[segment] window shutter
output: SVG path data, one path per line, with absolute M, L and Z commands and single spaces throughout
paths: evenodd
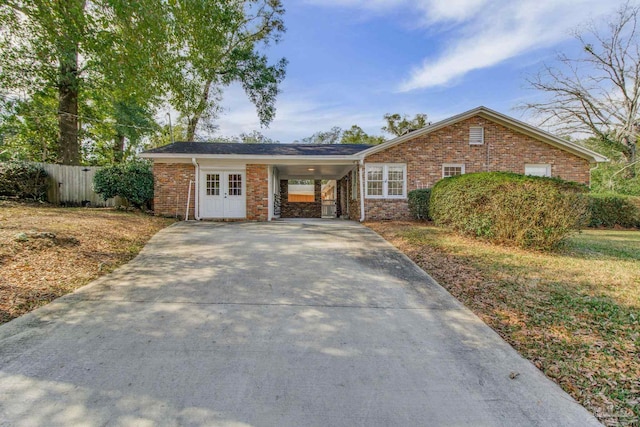
M 484 131 L 483 127 L 470 127 L 469 142 L 470 145 L 482 145 L 484 142 Z

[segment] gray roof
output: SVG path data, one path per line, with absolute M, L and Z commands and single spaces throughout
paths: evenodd
M 171 144 L 145 151 L 144 154 L 184 154 L 205 155 L 239 155 L 306 156 L 329 156 L 352 155 L 360 152 L 372 147 L 372 145 L 360 144 L 275 144 L 241 143 L 201 142 L 176 142 Z

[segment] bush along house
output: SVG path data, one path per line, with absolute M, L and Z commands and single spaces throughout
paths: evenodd
M 489 171 L 507 171 L 529 175 L 550 176 L 589 185 L 591 168 L 607 160 L 604 156 L 485 107 L 479 107 L 375 146 L 352 144 L 320 145 L 298 144 L 256 144 L 197 142 L 178 142 L 144 152 L 141 157 L 153 160 L 154 184 L 154 207 L 156 214 L 202 219 L 270 221 L 279 218 L 310 218 L 335 217 L 356 220 L 389 220 L 410 218 L 407 195 L 410 190 L 430 187 L 441 178 L 467 173 Z M 305 199 L 289 197 L 289 190 L 306 184 L 310 194 Z

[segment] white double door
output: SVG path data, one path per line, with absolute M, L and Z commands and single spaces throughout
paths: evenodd
M 231 171 L 209 170 L 202 170 L 200 178 L 200 217 L 205 218 L 246 218 L 245 172 L 237 170 Z

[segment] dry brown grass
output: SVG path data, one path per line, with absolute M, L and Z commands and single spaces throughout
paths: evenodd
M 19 203 L 0 200 L 0 323 L 6 322 L 51 301 L 84 285 L 96 278 L 111 271 L 135 257 L 145 244 L 156 232 L 170 224 L 172 220 L 150 216 L 145 214 L 119 211 L 111 209 L 61 208 L 33 203 Z
M 497 246 L 462 237 L 422 223 L 372 223 L 366 224 L 404 252 L 532 362 L 592 412 L 606 425 L 639 425 L 640 407 L 640 231 L 588 230 L 570 239 L 566 247 L 556 253 L 544 253 Z

